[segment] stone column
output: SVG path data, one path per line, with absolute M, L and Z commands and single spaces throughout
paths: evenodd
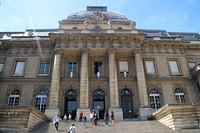
M 141 54 L 138 50 L 135 54 L 135 58 L 136 70 L 137 80 L 137 84 L 139 92 L 140 104 L 140 109 L 139 111 L 140 119 L 144 120 L 148 118 L 147 117 L 151 114 L 153 110 L 150 107 L 149 109 L 148 99 L 147 90 L 145 76 L 143 62 L 141 55 Z
M 114 51 L 112 50 L 110 50 L 109 53 L 109 81 L 110 97 L 110 107 L 109 111 L 114 111 L 115 115 L 116 122 L 117 121 L 122 121 L 123 119 L 123 115 L 122 110 L 119 106 L 119 98 L 118 87 L 117 70 L 115 55 Z
M 49 102 L 49 107 L 50 108 L 46 109 L 45 114 L 51 119 L 57 115 L 61 113 L 60 112 L 58 105 L 59 105 L 59 97 L 60 81 L 60 72 L 61 56 L 61 51 L 59 49 L 55 49 L 54 66 L 53 64 L 52 77 L 50 93 Z
M 87 50 L 83 50 L 82 53 L 81 60 L 81 64 L 80 79 L 80 106 L 78 110 L 77 111 L 77 118 L 79 118 L 80 111 L 81 112 L 87 116 L 89 116 L 90 111 L 89 106 L 89 83 L 88 68 L 88 55 L 89 51 Z

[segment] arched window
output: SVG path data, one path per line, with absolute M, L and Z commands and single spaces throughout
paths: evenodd
M 157 89 L 152 89 L 149 94 L 150 102 L 152 108 L 157 109 L 161 108 L 162 105 L 159 91 L 155 90 Z
M 20 91 L 19 90 L 15 90 L 11 92 L 9 98 L 8 105 L 11 106 L 18 106 L 19 105 Z
M 93 99 L 96 100 L 100 100 L 104 99 L 105 95 L 103 91 L 99 89 L 97 90 L 95 90 Z
M 68 97 L 69 100 L 73 100 L 76 101 L 77 99 L 77 94 L 75 90 L 70 89 L 68 92 L 67 90 L 66 97 Z
M 47 92 L 43 90 L 42 90 L 38 92 L 36 96 L 36 108 L 37 108 L 42 112 L 44 113 L 47 105 Z
M 183 90 L 179 88 L 176 88 L 175 91 L 175 95 L 177 103 L 186 103 L 186 100 L 185 95 Z

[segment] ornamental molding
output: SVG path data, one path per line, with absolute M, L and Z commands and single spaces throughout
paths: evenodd
M 0 81 L 3 82 L 51 82 L 51 78 L 50 77 L 46 78 L 25 78 L 17 77 L 14 77 L 10 78 L 0 78 Z
M 87 23 L 91 23 L 104 22 L 108 23 L 109 22 L 109 18 L 103 13 L 98 11 L 94 12 L 93 13 L 93 14 L 87 17 L 84 23 L 84 24 Z
M 187 81 L 191 81 L 192 79 L 193 78 L 185 77 L 156 77 L 152 76 L 151 78 L 151 76 L 147 76 L 146 78 L 145 76 L 146 81 L 184 81 L 182 80 Z

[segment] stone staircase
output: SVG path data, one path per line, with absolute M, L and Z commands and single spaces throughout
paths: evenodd
M 153 113 L 153 117 L 159 121 L 160 122 L 164 124 L 174 130 L 185 129 L 196 129 L 200 128 L 200 106 L 198 103 L 197 105 L 193 104 L 174 104 L 168 105 L 168 104 L 166 105 L 160 109 Z
M 49 121 L 49 119 L 42 113 L 37 109 L 33 107 L 6 107 L 1 106 L 0 109 L 0 133 L 12 133 L 19 132 L 19 133 L 23 132 L 27 132 L 31 131 L 34 127 L 41 123 Z
M 104 122 L 102 121 L 98 122 L 98 125 L 96 126 L 92 125 L 89 123 L 87 123 L 87 127 L 85 130 L 82 126 L 82 123 L 80 122 L 70 121 L 72 122 L 66 122 L 66 123 L 62 121 L 59 126 L 59 133 L 66 133 L 72 123 L 74 123 L 76 128 L 76 133 L 97 133 L 95 132 L 104 133 L 200 133 L 200 129 L 181 130 L 175 131 L 157 121 L 132 121 L 128 120 L 130 121 L 117 122 L 113 125 L 110 123 L 109 127 L 106 127 Z M 51 121 L 48 123 L 44 123 L 33 130 L 32 133 L 55 133 L 56 131 L 54 126 Z

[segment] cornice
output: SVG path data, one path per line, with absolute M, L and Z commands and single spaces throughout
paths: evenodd
M 185 41 L 181 41 L 167 40 L 145 40 L 144 43 L 141 44 L 142 47 L 151 47 L 166 48 L 187 48 L 187 47 L 189 44 L 189 42 Z

